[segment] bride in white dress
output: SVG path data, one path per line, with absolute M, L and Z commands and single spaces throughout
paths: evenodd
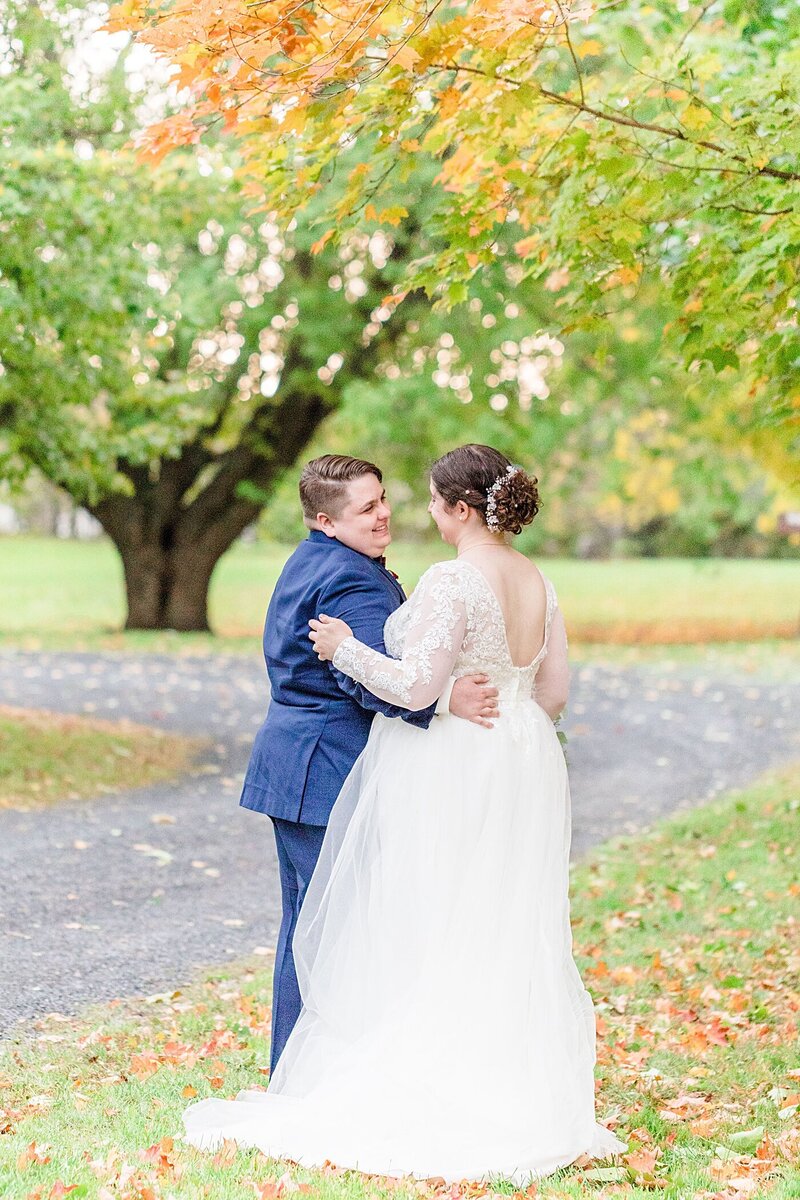
M 552 584 L 506 541 L 538 511 L 537 483 L 491 447 L 464 446 L 443 457 L 432 469 L 430 512 L 442 536 L 459 555 L 426 571 L 412 597 L 386 621 L 385 640 L 390 659 L 356 641 L 343 621 L 313 621 L 316 652 L 381 698 L 411 709 L 424 709 L 441 694 L 450 677 L 485 671 L 499 690 L 500 718 L 488 729 L 444 715 L 425 731 L 377 715 L 364 750 L 339 796 L 295 934 L 294 953 L 304 1008 L 266 1091 L 244 1091 L 234 1101 L 204 1100 L 184 1114 L 188 1141 L 209 1149 L 225 1138 L 310 1166 L 331 1163 L 377 1174 L 476 1180 L 502 1176 L 523 1184 L 586 1155 L 603 1158 L 625 1146 L 594 1118 L 595 1025 L 592 1004 L 573 962 L 568 908 L 569 792 L 564 758 L 553 724 L 567 697 L 566 634 Z

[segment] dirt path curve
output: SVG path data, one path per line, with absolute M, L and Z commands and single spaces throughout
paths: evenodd
M 279 919 L 279 888 L 269 820 L 237 808 L 239 788 L 252 739 L 266 708 L 266 682 L 261 662 L 236 656 L 192 657 L 0 652 L 0 703 L 115 718 L 124 716 L 146 724 L 212 737 L 213 743 L 198 774 L 176 783 L 28 812 L 0 811 L 0 1032 L 9 1033 L 16 1022 L 48 1011 L 73 1012 L 88 1002 L 174 987 L 203 965 L 223 963 L 273 945 Z M 568 724 L 575 854 L 617 832 L 638 828 L 671 811 L 703 801 L 728 788 L 746 783 L 769 766 L 800 758 L 800 686 L 784 683 L 708 679 L 698 674 L 577 665 Z

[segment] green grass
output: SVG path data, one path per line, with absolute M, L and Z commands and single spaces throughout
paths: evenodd
M 252 652 L 256 646 L 268 600 L 289 548 L 266 544 L 238 545 L 221 559 L 210 585 L 210 620 L 219 637 L 196 635 L 120 633 L 125 611 L 121 564 L 110 542 L 81 543 L 29 538 L 0 538 L 0 643 L 46 649 L 67 646 L 202 653 L 219 650 Z M 673 560 L 648 559 L 589 562 L 544 558 L 540 564 L 556 583 L 573 641 L 650 643 L 657 642 L 745 641 L 768 636 L 790 637 L 800 631 L 800 561 Z M 452 552 L 443 546 L 396 543 L 390 550 L 390 562 L 409 591 L 432 562 Z
M 762 781 L 745 792 L 672 820 L 641 836 L 611 842 L 574 870 L 572 911 L 578 962 L 595 999 L 599 1019 L 598 1112 L 629 1140 L 629 1153 L 600 1169 L 580 1164 L 539 1184 L 541 1197 L 645 1197 L 657 1192 L 669 1200 L 703 1197 L 786 1200 L 800 1195 L 800 1061 L 796 1047 L 800 997 L 798 938 L 800 775 L 797 771 Z M 57 1182 L 95 1200 L 250 1200 L 302 1192 L 332 1200 L 509 1194 L 514 1189 L 496 1180 L 489 1189 L 392 1182 L 348 1172 L 304 1170 L 228 1146 L 215 1156 L 198 1153 L 176 1142 L 182 1110 L 192 1096 L 231 1095 L 244 1085 L 267 1080 L 270 972 L 261 960 L 220 971 L 183 992 L 102 1006 L 75 1020 L 44 1020 L 35 1035 L 6 1047 L 0 1062 L 0 1192 L 5 1200 L 60 1198 Z
M 0 706 L 0 808 L 30 809 L 54 803 L 144 786 L 179 776 L 188 770 L 203 741 L 138 726 L 128 721 L 112 722 Z

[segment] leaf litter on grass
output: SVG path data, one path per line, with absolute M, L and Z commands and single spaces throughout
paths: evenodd
M 23 811 L 175 779 L 189 770 L 200 751 L 208 746 L 208 739 L 181 735 L 136 724 L 126 719 L 115 721 L 61 713 L 0 705 L 0 809 L 11 808 Z M 89 843 L 75 845 L 76 849 L 86 849 Z
M 264 958 L 215 974 L 189 989 L 104 1006 L 83 1019 L 40 1022 L 38 1036 L 7 1048 L 0 1063 L 0 1193 L 4 1200 L 54 1200 L 66 1194 L 109 1200 L 234 1200 L 311 1194 L 323 1200 L 476 1200 L 480 1197 L 643 1197 L 659 1193 L 672 1200 L 784 1200 L 800 1194 L 800 1053 L 800 951 L 797 772 L 789 772 L 713 806 L 679 817 L 644 835 L 606 845 L 574 871 L 572 908 L 577 959 L 596 1003 L 598 1027 L 598 1115 L 628 1142 L 627 1151 L 608 1163 L 581 1162 L 523 1190 L 502 1179 L 478 1185 L 368 1177 L 330 1165 L 315 1172 L 225 1144 L 215 1155 L 201 1154 L 180 1143 L 181 1112 L 189 1100 L 268 1084 L 270 973 Z

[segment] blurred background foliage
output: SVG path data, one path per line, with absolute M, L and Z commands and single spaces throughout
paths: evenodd
M 305 452 L 357 452 L 381 464 L 395 506 L 394 529 L 406 536 L 423 536 L 430 530 L 427 514 L 427 470 L 435 458 L 460 441 L 489 442 L 539 475 L 542 507 L 534 525 L 525 530 L 518 543 L 526 551 L 596 557 L 617 555 L 720 556 L 794 556 L 798 540 L 777 532 L 778 515 L 798 502 L 782 453 L 772 467 L 738 431 L 723 393 L 731 383 L 704 380 L 702 386 L 720 391 L 719 406 L 697 397 L 697 382 L 680 371 L 659 364 L 658 353 L 666 317 L 655 296 L 644 297 L 609 323 L 602 336 L 575 335 L 565 343 L 547 335 L 548 294 L 522 284 L 508 303 L 499 292 L 486 298 L 480 311 L 455 310 L 445 318 L 432 314 L 412 353 L 375 381 L 354 383 L 346 390 L 341 407 L 325 421 Z M 297 507 L 295 472 L 288 471 L 265 510 L 259 527 L 273 539 L 290 542 L 303 535 Z M 499 341 L 486 337 L 482 322 L 503 330 Z M 537 395 L 527 392 L 519 377 L 535 384 Z M 469 397 L 458 394 L 466 378 Z
M 438 455 L 462 441 L 490 442 L 540 476 L 543 511 L 519 544 L 532 552 L 576 555 L 799 556 L 800 535 L 780 531 L 779 514 L 799 506 L 789 443 L 768 428 L 742 427 L 748 384 L 731 366 L 716 373 L 685 368 L 669 347 L 678 313 L 655 277 L 626 290 L 603 320 L 563 338 L 556 335 L 554 284 L 527 277 L 502 246 L 472 286 L 467 302 L 443 313 L 416 291 L 396 310 L 383 302 L 409 259 L 430 245 L 429 196 L 422 174 L 405 184 L 408 217 L 391 229 L 354 231 L 316 254 L 307 222 L 282 230 L 264 213 L 251 214 L 237 178 L 235 150 L 220 135 L 175 153 L 157 167 L 136 161 L 130 136 L 156 109 L 176 108 L 180 99 L 145 49 L 98 31 L 108 11 L 101 1 L 0 2 L 0 460 L 6 528 L 48 529 L 58 508 L 62 530 L 70 531 L 70 507 L 85 505 L 112 538 L 125 566 L 130 626 L 206 629 L 208 584 L 216 562 L 245 530 L 288 544 L 303 535 L 295 493 L 296 462 L 329 450 L 373 458 L 384 468 L 399 536 L 428 537 L 426 470 Z

